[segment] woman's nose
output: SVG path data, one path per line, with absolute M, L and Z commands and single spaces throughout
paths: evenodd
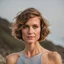
M 33 29 L 31 26 L 28 31 L 29 34 L 32 34 L 34 30 Z

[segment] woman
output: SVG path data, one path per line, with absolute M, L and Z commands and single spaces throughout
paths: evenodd
M 46 19 L 42 17 L 41 13 L 36 9 L 34 8 L 29 8 L 25 10 L 16 16 L 16 21 L 13 25 L 12 28 L 12 32 L 13 36 L 14 36 L 18 39 L 23 40 L 25 43 L 25 49 L 22 51 L 18 53 L 13 53 L 7 56 L 6 61 L 7 64 L 62 64 L 61 56 L 56 52 L 54 52 L 47 50 L 40 45 L 39 43 L 40 41 L 44 41 L 50 32 L 49 28 L 48 27 L 49 25 Z

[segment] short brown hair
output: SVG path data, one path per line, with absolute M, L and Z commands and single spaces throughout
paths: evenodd
M 40 18 L 40 22 L 41 30 L 40 37 L 39 41 L 45 40 L 46 36 L 50 33 L 50 31 L 48 27 L 49 25 L 47 20 L 43 17 L 42 16 L 41 14 L 37 9 L 33 8 L 29 8 L 25 10 L 21 12 L 20 11 L 20 15 L 19 13 L 15 18 L 16 19 L 14 24 L 13 22 L 12 29 L 12 35 L 16 37 L 18 39 L 23 40 L 22 37 L 22 31 L 21 30 L 22 24 L 24 24 L 31 18 L 35 17 L 39 17 Z

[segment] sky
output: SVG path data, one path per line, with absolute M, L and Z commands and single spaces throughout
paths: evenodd
M 47 38 L 48 39 L 54 42 L 54 44 L 63 46 L 64 48 L 64 0 L 0 0 L 0 17 L 4 18 L 10 21 L 11 23 L 13 19 L 19 11 L 22 11 L 26 9 L 26 8 L 33 7 L 39 10 L 44 17 L 49 21 L 50 25 L 49 27 L 51 31 L 51 35 L 50 33 Z

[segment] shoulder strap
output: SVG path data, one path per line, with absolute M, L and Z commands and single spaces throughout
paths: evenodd
M 48 61 L 46 63 L 47 58 L 46 60 L 46 57 L 50 51 L 46 49 L 44 49 L 42 53 L 41 64 L 44 64 L 42 63 L 46 64 Z
M 20 57 L 23 51 L 21 51 L 16 53 L 19 55 Z

